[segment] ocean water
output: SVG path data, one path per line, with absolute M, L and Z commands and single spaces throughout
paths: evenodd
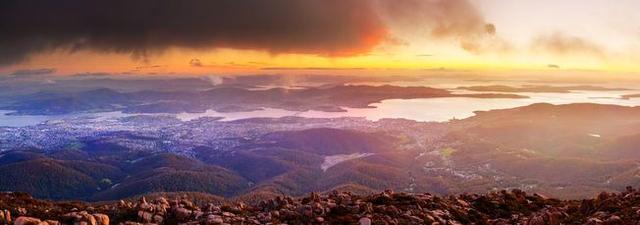
M 525 106 L 537 103 L 566 104 L 575 103 L 588 103 L 609 104 L 627 106 L 640 106 L 640 98 L 630 99 L 621 99 L 620 96 L 638 92 L 636 91 L 577 91 L 569 93 L 515 93 L 528 96 L 531 98 L 521 99 L 478 98 L 458 97 L 414 99 L 391 99 L 372 104 L 376 108 L 344 108 L 347 112 L 333 112 L 311 111 L 300 112 L 269 108 L 250 112 L 222 113 L 211 110 L 203 113 L 181 113 L 176 116 L 182 120 L 191 120 L 203 117 L 222 117 L 224 121 L 259 117 L 268 118 L 277 118 L 287 116 L 296 116 L 314 118 L 363 117 L 373 121 L 385 118 L 401 118 L 425 122 L 442 122 L 454 119 L 463 119 L 474 115 L 474 111 L 485 111 L 497 109 L 504 109 Z M 467 91 L 456 91 L 460 93 L 475 93 Z
M 538 103 L 564 104 L 577 103 L 588 103 L 609 104 L 627 106 L 640 106 L 640 98 L 628 99 L 621 99 L 621 95 L 640 93 L 640 91 L 629 90 L 631 91 L 574 91 L 570 93 L 514 93 L 531 97 L 524 99 L 501 99 L 495 98 L 491 99 L 460 97 L 413 99 L 391 99 L 372 104 L 373 108 L 344 108 L 346 112 L 333 112 L 311 111 L 299 112 L 273 108 L 265 108 L 257 111 L 225 113 L 209 110 L 203 113 L 180 113 L 175 115 L 179 120 L 187 121 L 205 117 L 222 117 L 224 121 L 252 118 L 276 118 L 288 116 L 294 116 L 314 118 L 362 117 L 374 121 L 385 118 L 400 118 L 426 122 L 432 121 L 441 122 L 453 119 L 463 119 L 474 115 L 474 111 L 485 111 L 518 107 Z M 139 114 L 127 114 L 119 112 L 115 112 L 46 116 L 9 116 L 10 111 L 0 111 L 0 126 L 16 127 L 34 125 L 53 120 L 68 119 L 83 117 L 91 117 L 98 120 L 130 116 Z M 474 92 L 453 90 L 457 93 L 476 93 Z
M 6 114 L 8 114 L 12 112 L 13 111 L 1 110 L 0 111 L 0 126 L 16 127 L 32 125 L 38 124 L 49 120 L 56 119 L 52 116 L 11 116 Z
M 628 91 L 579 91 L 581 92 L 563 93 L 515 93 L 528 96 L 531 98 L 521 99 L 499 99 L 495 98 L 489 99 L 461 97 L 421 99 L 413 99 L 403 100 L 399 99 L 385 100 L 379 103 L 371 104 L 377 108 L 371 109 L 348 109 L 348 113 L 365 117 L 370 120 L 378 120 L 384 118 L 402 118 L 426 122 L 430 121 L 441 122 L 453 119 L 463 119 L 473 116 L 475 111 L 487 111 L 497 109 L 504 109 L 525 106 L 537 103 L 563 104 L 580 103 L 588 103 L 609 104 L 627 106 L 640 106 L 640 98 L 630 99 L 621 99 L 620 96 L 631 93 Z

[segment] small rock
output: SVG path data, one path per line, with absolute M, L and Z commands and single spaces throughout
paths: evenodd
M 612 216 L 604 221 L 603 224 L 608 225 L 612 225 L 623 224 L 623 222 L 621 218 L 620 217 L 613 215 L 615 216 Z
M 208 225 L 212 225 L 223 224 L 224 222 L 223 218 L 217 215 L 210 215 L 208 216 L 207 217 L 206 224 Z
M 177 208 L 175 211 L 175 213 L 176 217 L 180 220 L 188 220 L 192 213 L 192 211 L 184 208 Z
M 158 197 L 160 198 L 156 199 L 156 203 L 157 202 L 160 204 L 168 206 L 170 205 L 167 199 L 163 197 Z
M 0 224 L 11 224 L 11 215 L 10 211 L 6 210 L 0 210 Z
M 586 225 L 601 225 L 602 223 L 603 222 L 599 219 L 595 218 L 590 218 L 590 220 L 589 218 L 585 224 Z
M 93 214 L 94 219 L 95 217 L 96 223 L 98 225 L 109 225 L 109 223 L 110 221 L 108 216 L 104 214 L 103 214 L 95 213 L 97 214 Z
M 27 213 L 27 209 L 22 207 L 18 207 L 16 211 L 17 211 L 18 215 L 26 215 Z
M 48 224 L 49 225 L 60 225 L 60 222 L 55 220 L 45 220 L 44 222 Z
M 162 224 L 162 223 L 164 219 L 163 217 L 159 215 L 155 215 L 154 217 L 153 215 L 153 222 L 157 223 L 158 224 Z
M 533 216 L 528 222 L 527 225 L 545 225 L 545 221 L 543 217 L 539 215 L 535 215 L 537 216 Z
M 371 225 L 372 223 L 371 219 L 366 217 L 362 218 L 359 221 L 359 225 Z
M 144 222 L 151 222 L 153 218 L 153 214 L 149 212 L 144 211 L 140 210 L 142 211 L 138 211 L 138 215 L 139 219 L 140 219 Z
M 122 224 L 126 225 L 143 225 L 141 223 L 129 221 L 127 221 Z

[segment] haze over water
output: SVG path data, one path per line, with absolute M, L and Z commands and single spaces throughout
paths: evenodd
M 484 111 L 519 107 L 537 103 L 563 104 L 580 103 L 588 103 L 609 104 L 627 106 L 640 106 L 640 98 L 622 99 L 622 95 L 638 93 L 634 90 L 625 90 L 623 91 L 572 91 L 568 93 L 536 93 L 526 92 L 508 93 L 523 95 L 530 98 L 479 98 L 457 97 L 410 99 L 390 99 L 371 104 L 371 108 L 344 108 L 345 112 L 327 112 L 311 110 L 302 112 L 273 108 L 265 108 L 261 110 L 242 112 L 219 112 L 211 110 L 201 113 L 184 113 L 170 114 L 183 121 L 187 121 L 205 117 L 220 117 L 222 121 L 228 121 L 251 118 L 276 118 L 292 116 L 315 118 L 361 117 L 374 121 L 386 118 L 393 118 L 413 120 L 423 122 L 443 122 L 453 119 L 463 119 L 473 116 L 475 111 Z M 65 115 L 20 115 L 16 116 L 6 115 L 12 111 L 0 111 L 0 126 L 17 127 L 35 125 L 48 121 L 70 119 L 85 117 L 94 117 L 98 120 L 103 119 L 127 117 L 141 114 L 129 114 L 118 112 L 71 114 Z M 450 89 L 453 93 L 466 94 L 476 94 L 481 92 L 458 90 L 454 87 L 469 85 L 482 85 L 487 83 L 467 82 L 457 85 L 453 83 L 433 83 L 429 84 L 415 83 L 392 84 L 402 86 L 422 85 Z M 154 114 L 158 115 L 168 115 L 166 114 Z
M 312 111 L 298 112 L 279 109 L 268 108 L 258 111 L 231 113 L 221 113 L 210 110 L 204 113 L 181 113 L 176 116 L 182 120 L 191 120 L 203 117 L 223 117 L 227 120 L 234 120 L 258 117 L 275 118 L 287 116 L 296 116 L 314 118 L 363 117 L 374 121 L 386 118 L 397 118 L 413 120 L 423 122 L 443 122 L 453 119 L 463 119 L 474 115 L 474 111 L 483 111 L 512 108 L 538 103 L 562 104 L 581 103 L 588 103 L 609 104 L 627 106 L 640 106 L 640 98 L 623 99 L 619 96 L 634 93 L 633 91 L 576 91 L 569 93 L 517 93 L 531 98 L 514 99 L 506 98 L 478 98 L 456 97 L 412 99 L 396 99 L 384 100 L 378 103 L 371 104 L 372 108 L 345 108 L 346 112 L 332 112 Z

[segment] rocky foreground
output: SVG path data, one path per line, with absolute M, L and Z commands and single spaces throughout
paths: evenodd
M 569 224 L 640 224 L 640 191 L 628 187 L 623 193 L 602 193 L 593 199 L 565 201 L 548 198 L 538 194 L 528 195 L 520 190 L 504 191 L 483 195 L 473 194 L 445 197 L 440 197 L 428 194 L 408 194 L 389 191 L 378 194 L 366 196 L 335 192 L 325 195 L 312 193 L 309 197 L 296 199 L 289 197 L 280 197 L 253 205 L 248 205 L 241 203 L 213 203 L 198 205 L 193 203 L 193 199 L 182 198 L 170 199 L 159 197 L 151 200 L 143 197 L 136 201 L 123 200 L 111 203 L 55 202 L 34 199 L 23 193 L 0 193 L 0 224 L 31 225 L 47 225 L 68 224 L 91 225 L 124 224 L 304 224 L 436 224 L 442 225 L 467 224 L 519 224 L 542 225 Z

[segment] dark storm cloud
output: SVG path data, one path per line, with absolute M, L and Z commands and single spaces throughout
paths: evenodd
M 11 73 L 10 75 L 15 76 L 22 76 L 41 75 L 45 75 L 52 74 L 56 72 L 56 69 L 54 68 L 41 68 L 39 69 L 31 69 L 17 70 Z
M 379 20 L 369 0 L 147 0 L 2 0 L 0 6 L 0 65 L 16 63 L 27 59 L 31 54 L 52 51 L 70 51 L 87 50 L 130 54 L 135 58 L 143 58 L 149 54 L 154 54 L 172 47 L 196 49 L 206 49 L 223 47 L 262 50 L 274 53 L 305 53 L 325 55 L 351 55 L 366 52 L 382 40 L 386 34 L 386 28 Z
M 189 64 L 193 67 L 203 67 L 203 63 L 198 59 L 196 58 L 194 58 L 190 60 Z
M 115 75 L 110 73 L 104 72 L 85 72 L 83 73 L 78 73 L 71 75 L 71 77 L 82 78 L 86 78 L 103 77 L 107 77 Z

